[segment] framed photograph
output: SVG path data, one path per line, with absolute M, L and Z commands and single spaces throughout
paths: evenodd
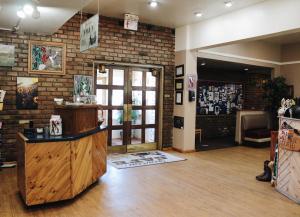
M 19 109 L 38 109 L 38 78 L 30 77 L 17 77 L 17 83 L 16 102 L 16 108 Z
M 82 96 L 86 96 L 93 95 L 93 76 L 78 75 L 74 75 L 74 95 Z
M 13 45 L 6 45 L 0 44 L 0 66 L 2 66 L 9 67 L 14 66 L 15 62 L 15 46 Z
M 183 92 L 181 91 L 176 91 L 175 98 L 175 104 L 178 105 L 182 105 L 183 103 Z
M 184 65 L 178 65 L 180 66 L 176 66 L 176 71 L 175 75 L 176 77 L 180 77 L 184 76 Z
M 64 75 L 65 73 L 66 61 L 66 45 L 63 43 L 50 42 L 34 41 L 29 41 L 29 45 L 28 66 L 28 72 L 34 74 L 45 74 L 60 75 Z
M 182 79 L 176 79 L 175 82 L 175 90 L 183 90 L 184 88 L 184 80 Z

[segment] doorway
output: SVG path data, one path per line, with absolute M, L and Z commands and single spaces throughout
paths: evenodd
M 159 133 L 159 110 L 160 96 L 159 92 L 160 84 L 160 75 L 159 70 L 146 67 L 127 66 L 107 64 L 108 65 L 98 65 L 96 69 L 95 78 L 96 96 L 97 102 L 102 108 L 99 112 L 99 119 L 103 120 L 102 125 L 107 127 L 108 133 L 108 146 L 109 152 L 116 153 L 134 152 L 138 151 L 153 150 L 158 149 Z

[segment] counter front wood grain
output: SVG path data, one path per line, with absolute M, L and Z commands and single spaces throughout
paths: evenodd
M 91 135 L 87 136 L 77 140 L 69 141 L 34 143 L 29 143 L 24 135 L 19 133 L 17 137 L 18 149 L 18 184 L 19 190 L 24 200 L 27 205 L 35 205 L 69 199 L 74 197 L 86 189 L 90 185 L 98 180 L 106 171 L 107 139 L 107 131 L 101 131 Z

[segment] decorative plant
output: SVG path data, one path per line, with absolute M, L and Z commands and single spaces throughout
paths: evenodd
M 280 76 L 266 82 L 263 86 L 264 92 L 265 92 L 263 97 L 264 97 L 266 104 L 266 110 L 270 112 L 273 124 L 272 123 L 273 129 L 277 129 L 278 123 L 277 116 L 277 112 L 280 107 L 282 98 L 286 98 L 290 97 L 289 94 L 289 88 L 284 77 Z

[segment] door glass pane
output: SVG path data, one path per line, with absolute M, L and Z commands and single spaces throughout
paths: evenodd
M 149 87 L 156 87 L 156 76 L 155 78 L 152 74 L 152 72 L 147 72 L 146 77 L 146 86 Z
M 104 89 L 97 89 L 96 94 L 96 98 L 97 104 L 104 105 L 108 105 L 108 90 Z
M 112 125 L 122 125 L 123 123 L 123 110 L 112 110 Z
M 132 71 L 132 86 L 142 86 L 143 76 L 143 72 L 141 71 Z
M 112 146 L 118 146 L 123 145 L 123 130 L 112 130 Z
M 140 129 L 132 129 L 131 132 L 131 144 L 141 144 L 142 142 L 142 130 Z
M 98 69 L 97 70 L 97 85 L 108 85 L 109 74 L 109 70 L 107 69 L 105 69 L 105 73 L 100 73 Z
M 142 104 L 142 91 L 132 91 L 132 104 L 136 106 L 141 106 Z
M 142 110 L 132 110 L 131 113 L 132 125 L 141 125 L 142 123 Z
M 148 106 L 152 106 L 156 105 L 156 92 L 154 91 L 146 91 L 146 105 Z
M 115 106 L 122 106 L 124 102 L 123 99 L 124 101 L 124 91 L 122 90 L 113 90 L 112 93 L 112 105 Z
M 156 114 L 155 110 L 146 110 L 146 124 L 155 124 L 155 112 Z
M 124 84 L 124 70 L 117 69 L 113 69 L 113 85 L 123 86 Z
M 155 128 L 146 128 L 145 131 L 145 142 L 148 143 L 155 142 Z
M 98 113 L 98 122 L 103 124 L 100 125 L 102 126 L 107 126 L 108 120 L 108 110 L 99 110 Z

